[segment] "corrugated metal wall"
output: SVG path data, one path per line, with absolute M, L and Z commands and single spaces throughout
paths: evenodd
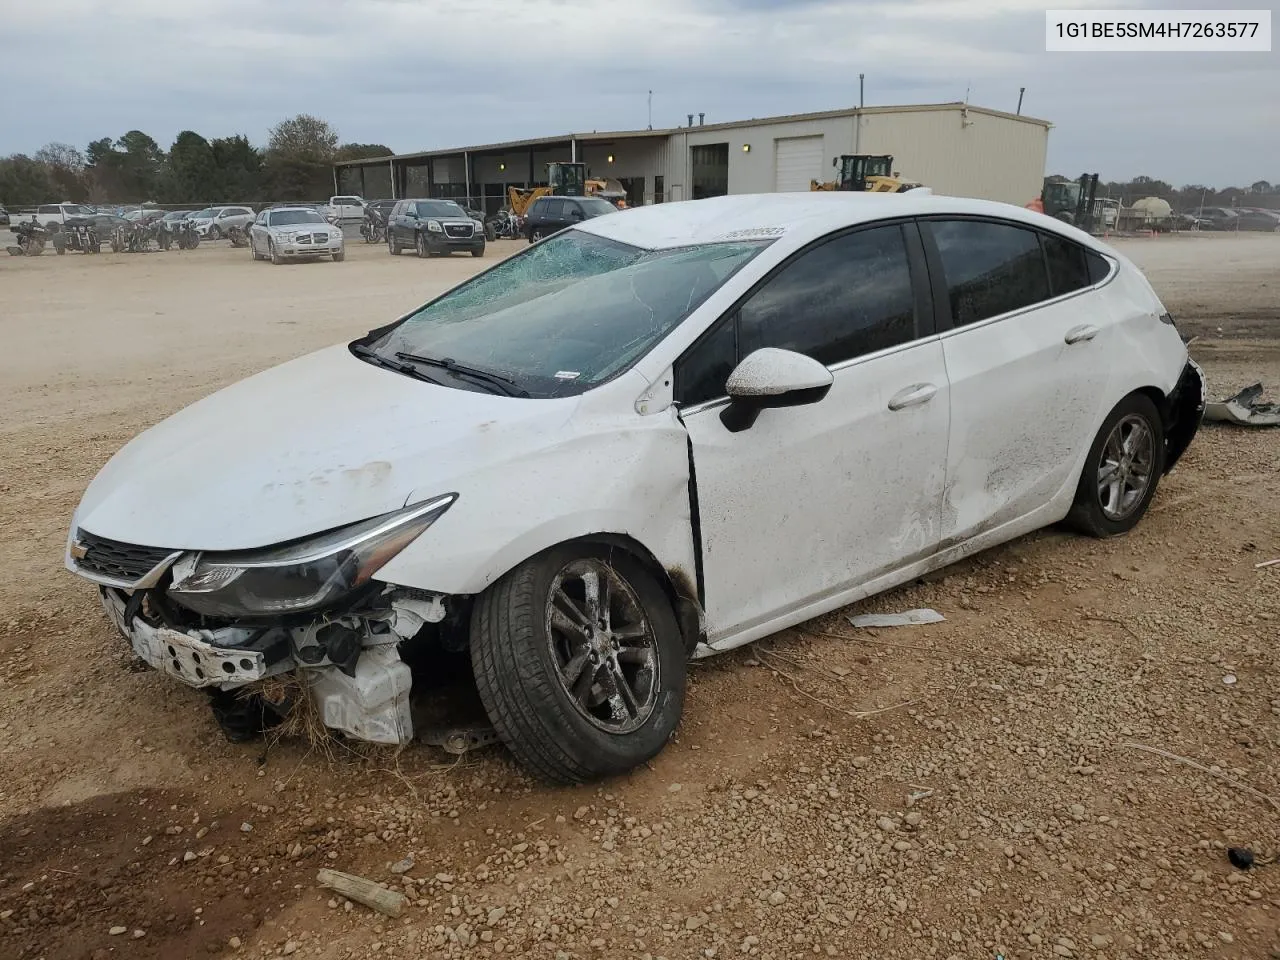
M 860 119 L 861 128 L 856 137 L 860 153 L 894 155 L 896 169 L 904 176 L 930 186 L 936 193 L 1001 201 L 1023 206 L 1040 194 L 1045 169 L 1048 129 L 1038 124 L 972 111 L 942 109 L 931 111 L 865 114 Z

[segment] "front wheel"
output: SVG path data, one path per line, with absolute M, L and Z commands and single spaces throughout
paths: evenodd
M 222 238 L 222 232 L 219 226 L 215 225 L 209 230 L 209 239 L 212 241 L 216 241 Z
M 482 703 L 502 741 L 532 774 L 550 783 L 578 783 L 626 772 L 659 753 L 676 727 L 682 712 L 686 674 L 685 651 L 677 621 L 664 590 L 639 562 L 616 550 L 581 544 L 556 547 L 523 563 L 480 595 L 472 613 L 470 636 L 472 664 Z
M 426 238 L 424 233 L 418 232 L 416 239 L 416 250 L 418 258 L 426 258 L 430 256 L 430 252 Z
M 343 262 L 345 259 L 345 250 L 333 252 L 332 257 L 333 262 Z
M 483 257 L 484 253 L 484 247 L 477 248 L 473 248 L 471 251 L 471 255 L 478 258 Z
M 1163 421 L 1154 403 L 1147 395 L 1135 393 L 1126 398 L 1111 411 L 1091 446 L 1067 522 L 1078 531 L 1099 538 L 1121 535 L 1135 527 L 1147 510 L 1157 488 L 1164 466 L 1164 436 Z
M 283 263 L 283 259 L 279 254 L 274 245 L 274 242 L 270 239 L 268 239 L 267 252 L 272 264 L 279 265 Z
M 402 250 L 398 242 L 388 233 L 387 241 L 389 253 L 394 256 L 398 256 L 401 254 Z

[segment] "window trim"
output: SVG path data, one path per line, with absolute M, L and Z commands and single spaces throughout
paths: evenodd
M 1118 273 L 1118 262 L 1110 256 L 1088 247 L 1069 237 L 1022 221 L 979 214 L 950 214 L 940 213 L 916 217 L 930 270 L 931 279 L 936 278 L 934 285 L 934 305 L 938 335 L 944 339 L 964 331 L 982 328 L 990 324 L 1014 318 L 1049 305 L 1054 305 L 1097 290 L 1111 282 Z M 973 221 L 1017 228 L 1036 234 L 1047 285 L 1051 291 L 1052 286 L 1043 239 L 1047 235 L 1052 235 L 1082 248 L 1087 255 L 1091 253 L 1103 258 L 1109 265 L 1108 274 L 1098 282 L 966 325 L 955 325 L 940 253 L 934 235 L 922 225 L 928 222 L 958 220 Z
M 683 414 L 690 414 L 724 404 L 729 400 L 726 395 L 687 405 L 679 397 L 682 389 L 681 366 L 685 358 L 713 336 L 722 324 L 731 322 L 743 305 L 778 275 L 802 257 L 822 245 L 862 231 L 891 226 L 901 226 L 906 250 L 915 311 L 915 335 L 911 340 L 829 365 L 827 369 L 834 372 L 920 344 L 936 337 L 938 333 L 935 295 L 931 285 L 933 273 L 928 267 L 924 236 L 914 216 L 898 216 L 860 223 L 840 228 L 810 241 L 771 268 L 708 325 L 696 339 L 684 349 L 673 362 L 673 405 Z M 738 351 L 737 333 L 735 324 L 735 355 Z

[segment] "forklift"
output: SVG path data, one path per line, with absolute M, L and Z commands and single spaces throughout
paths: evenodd
M 1043 182 L 1041 195 L 1027 207 L 1088 231 L 1093 227 L 1095 201 L 1099 176 L 1095 173 L 1083 175 L 1075 182 L 1056 178 L 1046 178 Z

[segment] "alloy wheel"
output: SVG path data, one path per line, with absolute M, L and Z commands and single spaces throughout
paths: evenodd
M 611 565 L 591 557 L 570 562 L 553 579 L 546 602 L 546 633 L 560 685 L 577 711 L 596 727 L 611 734 L 626 734 L 639 728 L 649 719 L 657 702 L 660 688 L 660 667 L 655 635 L 633 588 Z
M 1154 435 L 1146 419 L 1136 414 L 1131 414 L 1118 421 L 1105 442 L 1097 469 L 1097 486 L 1099 501 L 1104 515 L 1110 520 L 1119 521 L 1129 516 L 1143 500 L 1152 481 L 1155 456 Z

